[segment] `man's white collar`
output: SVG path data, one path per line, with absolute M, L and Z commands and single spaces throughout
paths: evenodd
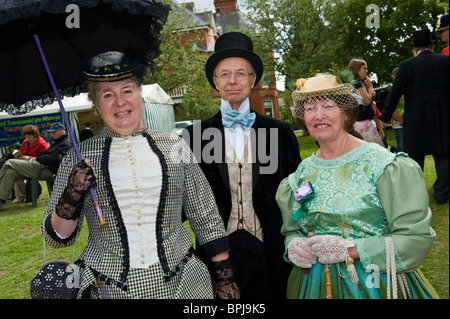
M 247 97 L 241 104 L 238 110 L 239 113 L 245 113 L 249 108 L 250 107 L 249 102 L 249 98 Z M 225 109 L 232 110 L 231 106 L 228 100 L 221 99 L 221 106 Z

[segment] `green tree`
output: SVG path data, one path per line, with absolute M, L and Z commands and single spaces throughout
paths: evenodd
M 412 56 L 412 32 L 424 28 L 434 29 L 437 18 L 448 6 L 448 2 L 440 0 L 410 0 L 406 1 L 384 0 L 377 1 L 367 0 L 343 0 L 339 1 L 319 0 L 247 0 L 245 4 L 246 18 L 259 27 L 257 31 L 260 37 L 273 42 L 272 48 L 278 58 L 275 65 L 276 71 L 286 76 L 286 89 L 292 90 L 297 78 L 310 76 L 320 71 L 326 71 L 336 65 L 344 69 L 352 57 L 361 57 L 367 60 L 370 69 L 378 76 L 379 84 L 391 81 L 391 73 L 401 60 Z M 375 4 L 379 11 L 379 26 L 368 26 L 367 21 L 372 11 L 366 11 L 370 4 Z M 440 52 L 445 45 L 438 40 L 435 51 Z
M 338 3 L 335 11 L 330 14 L 329 19 L 337 30 L 338 35 L 330 45 L 330 50 L 327 58 L 338 57 L 336 63 L 344 65 L 345 57 L 348 61 L 354 57 L 362 57 L 367 61 L 370 72 L 376 73 L 378 78 L 378 86 L 392 81 L 391 73 L 401 61 L 413 56 L 412 47 L 412 33 L 417 30 L 428 28 L 434 33 L 435 26 L 438 16 L 444 13 L 444 8 L 448 7 L 448 2 L 433 0 L 424 1 L 420 0 L 395 1 L 391 0 L 375 1 L 380 14 L 378 27 L 368 27 L 367 22 L 370 13 L 366 12 L 367 5 L 373 1 L 355 0 L 349 0 Z M 442 52 L 443 45 L 440 40 L 436 42 L 436 52 Z
M 331 69 L 345 69 L 352 57 L 361 57 L 367 61 L 370 73 L 376 73 L 378 80 L 374 85 L 380 85 L 391 82 L 391 72 L 403 60 L 412 56 L 412 32 L 424 28 L 429 28 L 433 33 L 437 19 L 449 6 L 447 1 L 437 0 L 409 0 L 405 1 L 383 0 L 342 0 L 338 1 L 320 0 L 246 0 L 244 7 L 246 18 L 255 26 L 253 38 L 264 39 L 266 48 L 271 48 L 275 54 L 275 70 L 285 77 L 285 86 L 286 94 L 280 94 L 285 100 L 284 108 L 288 108 L 292 102 L 290 97 L 298 78 L 311 76 L 318 72 L 325 72 Z M 367 10 L 368 5 L 375 5 L 379 13 L 379 25 L 372 25 L 370 15 L 375 11 Z M 436 43 L 436 52 L 441 52 L 444 45 L 439 39 Z M 282 111 L 283 117 L 289 113 Z M 285 120 L 293 120 L 281 117 Z

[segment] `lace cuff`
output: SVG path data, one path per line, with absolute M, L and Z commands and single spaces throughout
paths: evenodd
M 231 263 L 230 258 L 217 262 L 212 262 L 215 270 L 215 276 L 217 283 L 217 294 L 220 299 L 240 299 L 240 291 L 236 284 L 235 279 L 233 272 Z
M 68 179 L 68 184 L 65 188 L 64 191 L 55 208 L 55 212 L 59 217 L 70 220 L 76 220 L 80 216 L 84 203 L 84 199 L 88 192 L 90 187 L 95 187 L 96 183 L 96 178 L 93 169 L 83 160 L 75 165 Z

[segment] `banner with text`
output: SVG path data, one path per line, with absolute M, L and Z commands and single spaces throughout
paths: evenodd
M 48 142 L 52 139 L 51 138 L 47 131 L 51 126 L 54 123 L 58 122 L 62 123 L 63 121 L 61 113 L 57 111 L 57 113 L 46 114 L 26 117 L 22 117 L 12 118 L 0 120 L 0 147 L 6 147 L 14 143 L 23 141 L 24 138 L 21 134 L 23 127 L 27 125 L 34 125 L 38 127 L 41 136 Z

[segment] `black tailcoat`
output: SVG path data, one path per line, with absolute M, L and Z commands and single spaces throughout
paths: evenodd
M 253 183 L 253 206 L 264 233 L 264 242 L 270 279 L 270 288 L 273 298 L 286 298 L 286 285 L 291 267 L 283 260 L 284 246 L 284 238 L 280 233 L 282 222 L 281 213 L 275 199 L 278 186 L 283 179 L 296 170 L 301 161 L 297 139 L 290 124 L 280 120 L 256 114 L 256 118 L 253 127 L 252 152 L 255 158 L 252 165 Z M 227 165 L 225 161 L 225 136 L 220 110 L 216 115 L 209 119 L 196 123 L 186 129 L 190 136 L 184 136 L 194 153 L 214 193 L 221 217 L 227 225 L 232 206 Z M 218 151 L 222 152 L 209 164 L 203 155 L 200 160 L 199 147 L 201 138 L 201 151 L 212 142 L 216 145 L 220 145 L 220 149 L 208 148 L 212 156 Z M 209 128 L 216 128 L 217 135 L 203 136 L 203 132 Z M 277 167 L 273 173 L 265 174 L 264 169 L 272 171 L 272 167 Z M 272 154 L 270 161 L 264 156 Z M 275 166 L 271 167 L 275 158 L 277 162 Z M 275 149 L 273 144 L 271 150 L 270 143 L 277 145 Z
M 405 101 L 404 108 L 403 139 L 405 152 L 412 157 L 417 157 L 432 154 L 449 154 L 449 138 L 449 56 L 433 53 L 429 50 L 421 52 L 418 56 L 405 60 L 400 63 L 391 89 L 388 95 L 380 120 L 384 122 L 388 122 L 397 106 L 399 100 L 403 94 Z

